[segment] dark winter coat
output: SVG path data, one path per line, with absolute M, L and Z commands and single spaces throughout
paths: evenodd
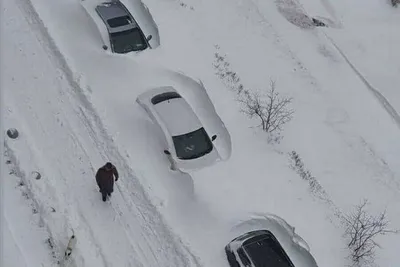
M 100 192 L 105 193 L 111 193 L 113 192 L 114 180 L 114 175 L 115 177 L 115 181 L 117 181 L 119 177 L 118 171 L 117 170 L 115 166 L 113 165 L 111 169 L 107 170 L 105 166 L 103 166 L 97 171 L 96 176 L 96 181 L 100 189 Z

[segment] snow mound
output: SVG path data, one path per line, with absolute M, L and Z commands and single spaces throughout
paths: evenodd
M 278 10 L 283 17 L 292 24 L 297 26 L 303 29 L 311 29 L 317 27 L 323 27 L 340 28 L 341 26 L 333 20 L 322 16 L 317 16 L 313 17 L 309 16 L 301 5 L 301 4 L 294 0 L 276 0 L 275 2 Z

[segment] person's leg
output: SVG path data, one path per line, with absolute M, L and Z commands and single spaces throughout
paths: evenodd
M 106 192 L 102 192 L 102 200 L 105 202 L 107 199 L 107 193 Z

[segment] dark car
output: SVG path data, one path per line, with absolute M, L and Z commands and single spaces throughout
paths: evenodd
M 149 45 L 148 41 L 151 39 L 151 34 L 147 39 L 141 29 L 125 6 L 119 1 L 112 1 L 110 2 L 106 2 L 99 5 L 95 9 L 98 14 L 106 25 L 110 40 L 111 48 L 114 53 L 127 53 L 133 51 L 141 51 L 146 49 Z
M 240 267 L 239 261 L 245 266 L 255 266 L 259 267 L 263 266 L 284 267 L 295 267 L 275 237 L 270 231 L 264 230 L 250 232 L 235 239 L 225 247 L 226 254 L 231 267 Z M 242 244 L 236 248 L 232 248 L 231 244 L 233 241 L 236 245 L 238 240 Z
M 229 263 L 231 267 L 239 267 L 243 266 L 250 267 L 318 267 L 313 257 L 309 252 L 309 248 L 305 241 L 294 232 L 294 229 L 278 216 L 272 215 L 262 220 L 262 224 L 266 229 L 253 230 L 245 233 L 235 238 L 225 246 L 225 252 Z
M 150 35 L 146 36 L 132 14 L 122 2 L 118 0 L 113 0 L 105 2 L 98 2 L 98 0 L 85 0 L 81 3 L 95 23 L 100 33 L 104 44 L 103 48 L 107 50 L 110 46 L 112 53 L 125 54 L 131 52 L 139 52 L 151 48 L 150 41 L 154 36 Z M 151 25 L 152 20 L 150 14 L 141 14 L 143 13 L 139 7 L 135 7 L 139 10 L 135 11 L 140 14 L 142 25 Z M 153 33 L 157 35 L 158 31 L 152 31 L 157 28 L 154 26 L 147 28 Z

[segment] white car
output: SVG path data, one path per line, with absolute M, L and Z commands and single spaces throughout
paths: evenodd
M 159 43 L 158 29 L 154 22 L 150 13 L 140 0 L 124 0 L 124 4 L 121 0 L 82 0 L 81 3 L 87 13 L 95 24 L 103 43 L 102 46 L 105 51 L 110 48 L 111 52 L 119 54 L 125 54 L 131 52 L 139 52 L 151 48 L 157 47 Z
M 171 168 L 186 171 L 200 169 L 204 167 L 209 166 L 220 160 L 220 156 L 217 150 L 214 146 L 213 142 L 218 136 L 208 133 L 191 107 L 185 99 L 171 86 L 164 86 L 151 89 L 138 96 L 136 101 L 147 113 L 154 123 L 160 126 L 166 138 L 166 145 L 164 152 L 169 158 L 171 162 Z
M 239 235 L 231 241 L 225 246 L 225 251 L 230 267 L 237 267 L 246 266 L 251 267 L 271 266 L 288 267 L 319 267 L 311 254 L 309 246 L 295 231 L 294 227 L 290 226 L 285 220 L 278 216 L 273 214 L 265 214 L 263 215 L 243 222 L 236 227 L 235 235 Z

